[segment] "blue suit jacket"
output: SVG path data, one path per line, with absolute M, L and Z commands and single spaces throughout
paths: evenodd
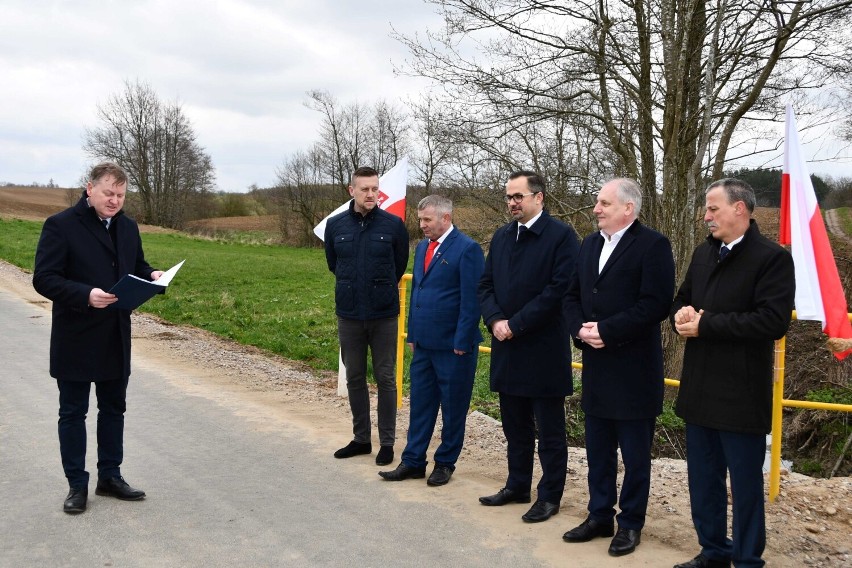
M 423 267 L 428 240 L 424 239 L 417 245 L 415 253 L 407 341 L 428 349 L 455 349 L 471 353 L 483 339 L 479 329 L 480 310 L 477 295 L 477 286 L 484 267 L 484 257 L 481 247 L 474 241 L 454 227 L 436 251 L 428 269 L 425 273 Z
M 660 323 L 668 315 L 674 292 L 674 265 L 670 243 L 665 236 L 640 224 L 637 220 L 624 234 L 599 274 L 598 265 L 604 239 L 598 231 L 585 238 L 581 246 L 576 271 L 571 280 L 565 303 L 568 330 L 583 354 L 582 386 L 582 408 L 587 414 L 601 418 L 631 420 L 655 417 L 661 413 L 664 383 Z M 583 322 L 597 321 L 600 334 L 605 344 L 602 349 L 596 349 L 576 339 Z

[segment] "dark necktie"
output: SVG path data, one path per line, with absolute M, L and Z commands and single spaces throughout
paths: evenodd
M 525 232 L 529 230 L 527 226 L 522 224 L 519 224 L 518 229 L 518 234 L 516 240 L 519 240 L 521 235 Z
M 723 245 L 720 250 L 719 256 L 719 260 L 720 262 L 724 260 L 727 255 L 729 254 L 730 250 L 726 245 Z
M 427 270 L 432 260 L 435 248 L 437 248 L 439 242 L 435 240 L 430 241 L 426 252 L 424 266 L 424 272 Z
M 106 219 L 102 219 L 101 221 L 104 227 L 108 230 L 109 228 L 109 221 Z

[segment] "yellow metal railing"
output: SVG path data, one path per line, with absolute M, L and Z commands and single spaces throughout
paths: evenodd
M 786 337 L 783 337 L 775 342 L 774 376 L 772 412 L 772 437 L 770 453 L 769 494 L 770 501 L 774 501 L 780 491 L 782 424 L 782 414 L 785 407 L 847 412 L 852 413 L 852 405 L 784 399 L 784 385 Z M 408 282 L 412 280 L 412 274 L 405 274 L 399 282 L 400 308 L 398 331 L 396 371 L 397 393 L 397 407 L 402 405 L 403 360 L 406 334 L 406 302 Z M 681 381 L 665 377 L 664 382 L 667 386 L 679 387 Z M 490 354 L 491 348 L 480 345 L 479 352 Z M 572 369 L 582 369 L 582 364 L 572 361 Z M 797 320 L 797 314 L 793 310 L 792 318 Z M 852 314 L 848 314 L 851 322 Z

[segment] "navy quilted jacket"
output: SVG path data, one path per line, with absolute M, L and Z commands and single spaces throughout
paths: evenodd
M 329 269 L 336 277 L 335 296 L 336 314 L 345 319 L 370 320 L 399 316 L 398 284 L 407 267 L 409 255 L 409 241 L 406 228 L 399 218 L 377 207 L 365 215 L 354 211 L 354 199 L 350 204 L 349 209 L 329 219 L 325 231 L 325 251 Z

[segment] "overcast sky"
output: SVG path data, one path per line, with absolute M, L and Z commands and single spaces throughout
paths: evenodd
M 408 34 L 441 25 L 432 5 L 417 0 L 0 0 L 0 182 L 76 184 L 90 162 L 81 147 L 85 128 L 97 127 L 96 106 L 123 89 L 125 80 L 147 82 L 164 101 L 179 101 L 194 127 L 200 143 L 212 157 L 220 190 L 244 192 L 249 185 L 269 186 L 275 182 L 275 169 L 294 151 L 308 148 L 316 139 L 321 116 L 304 106 L 307 90 L 326 89 L 342 102 L 402 101 L 407 95 L 416 96 L 426 83 L 393 75 L 393 64 L 401 64 L 408 55 L 405 48 L 390 37 L 391 27 Z M 852 176 L 849 158 L 840 164 L 812 163 L 810 172 Z M 826 157 L 833 151 L 813 145 L 807 159 Z M 780 150 L 775 160 L 762 165 L 781 167 Z M 784 125 L 778 126 L 779 139 Z
M 0 182 L 47 183 L 51 178 L 61 186 L 74 186 L 90 161 L 82 150 L 83 129 L 97 127 L 96 106 L 123 89 L 124 80 L 148 82 L 163 100 L 179 101 L 215 166 L 219 189 L 243 192 L 250 184 L 273 185 L 276 169 L 290 152 L 306 148 L 316 139 L 320 116 L 304 106 L 307 90 L 326 89 L 343 102 L 393 100 L 416 93 L 424 84 L 413 79 L 394 77 L 392 65 L 401 63 L 407 55 L 405 48 L 390 37 L 391 27 L 408 34 L 439 22 L 432 6 L 420 0 L 53 0 L 1 0 L 0 5 Z

